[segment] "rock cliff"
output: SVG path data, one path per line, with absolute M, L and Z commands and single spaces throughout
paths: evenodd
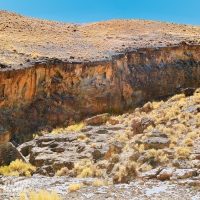
M 46 59 L 29 62 L 22 67 L 8 68 L 2 68 L 0 72 L 0 117 L 2 126 L 7 129 L 12 133 L 12 138 L 18 142 L 22 142 L 32 137 L 32 133 L 38 130 L 46 129 L 50 129 L 59 125 L 68 125 L 81 120 L 86 117 L 105 112 L 118 113 L 142 104 L 147 101 L 161 99 L 177 92 L 179 88 L 190 87 L 200 87 L 199 79 L 200 75 L 199 67 L 200 53 L 200 45 L 181 45 L 170 47 L 143 48 L 113 55 L 112 59 L 108 60 L 77 62 L 62 61 L 58 59 Z

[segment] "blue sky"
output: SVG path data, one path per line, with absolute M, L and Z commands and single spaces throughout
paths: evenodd
M 0 9 L 16 12 L 23 15 L 28 16 L 59 21 L 68 22 L 93 22 L 112 19 L 142 19 L 162 21 L 179 23 L 188 24 L 200 25 L 200 0 L 0 0 Z

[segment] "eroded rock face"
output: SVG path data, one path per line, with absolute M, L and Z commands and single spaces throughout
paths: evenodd
M 18 142 L 22 142 L 31 138 L 32 136 L 28 134 L 45 128 L 49 130 L 60 124 L 69 125 L 74 121 L 78 121 L 84 118 L 98 113 L 107 112 L 121 112 L 129 108 L 142 104 L 147 101 L 152 99 L 158 99 L 171 94 L 176 93 L 177 88 L 196 87 L 200 86 L 198 81 L 200 77 L 198 59 L 200 61 L 199 46 L 195 46 L 181 45 L 183 46 L 142 49 L 113 57 L 113 60 L 93 62 L 75 63 L 64 62 L 57 59 L 50 59 L 38 61 L 35 63 L 29 63 L 22 68 L 10 69 L 1 69 L 0 76 L 0 121 L 12 134 L 12 139 Z M 148 107 L 143 111 L 148 112 Z

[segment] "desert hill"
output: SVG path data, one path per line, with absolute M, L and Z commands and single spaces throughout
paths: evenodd
M 196 26 L 151 21 L 141 20 L 117 20 L 105 21 L 83 25 L 57 22 L 26 17 L 18 14 L 0 10 L 0 54 L 1 52 L 0 62 L 11 67 L 18 65 L 23 65 L 28 61 L 41 57 L 58 58 L 64 60 L 78 61 L 82 60 L 95 60 L 110 59 L 112 55 L 118 53 L 146 47 L 154 47 L 173 46 L 181 43 L 198 44 L 200 39 L 200 27 Z

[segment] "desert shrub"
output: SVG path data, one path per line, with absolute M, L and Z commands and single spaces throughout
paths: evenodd
M 57 171 L 55 175 L 58 176 L 64 176 L 68 175 L 69 171 L 67 167 L 65 167 L 61 168 L 61 169 Z
M 95 143 L 93 143 L 89 146 L 92 148 L 96 148 L 97 146 L 97 144 Z
M 189 132 L 187 136 L 189 138 L 193 139 L 197 137 L 197 132 L 196 132 L 192 131 L 194 132 Z
M 28 163 L 25 163 L 21 160 L 17 159 L 17 160 L 11 162 L 9 166 L 4 166 L 0 167 L 0 174 L 4 175 L 5 176 L 11 176 L 9 175 L 16 176 L 25 176 L 30 177 L 32 173 L 36 171 L 36 167 L 35 167 Z
M 164 153 L 164 151 L 160 149 L 159 150 L 151 149 L 147 151 L 145 156 L 146 156 L 147 159 L 151 159 L 155 162 L 158 163 L 156 162 L 160 163 L 163 163 L 168 161 L 168 155 Z
M 146 172 L 152 170 L 152 166 L 150 165 L 146 165 L 141 167 L 142 172 Z
M 82 183 L 79 183 L 75 184 L 69 184 L 69 188 L 70 192 L 73 192 L 80 189 L 83 185 Z
M 81 133 L 81 134 L 78 135 L 78 139 L 84 140 L 88 137 L 86 135 Z
M 104 180 L 102 180 L 96 179 L 92 184 L 92 186 L 97 186 L 95 187 L 100 186 L 108 186 L 108 182 Z
M 125 161 L 127 162 L 119 163 L 115 164 L 115 165 L 114 169 L 115 173 L 113 177 L 114 184 L 115 183 L 126 183 L 130 181 L 137 176 L 138 172 L 137 171 L 137 164 L 135 162 L 131 161 Z
M 91 161 L 86 160 L 82 160 L 81 162 L 75 164 L 74 169 L 73 167 L 72 171 L 76 177 L 82 178 L 89 177 L 100 177 L 101 175 L 101 171 L 94 165 L 93 164 Z
M 189 138 L 187 138 L 184 140 L 184 144 L 187 146 L 193 146 L 194 144 L 193 140 Z
M 25 191 L 21 191 L 19 197 L 20 195 L 19 200 L 63 200 L 63 198 L 58 195 L 56 191 L 49 192 L 45 190 L 41 190 L 38 192 L 37 192 L 33 190 L 30 190 L 32 191 L 26 193 Z
M 36 53 L 35 52 L 32 56 L 33 59 L 37 59 L 40 55 L 41 54 Z
M 181 147 L 181 146 L 175 148 L 176 152 L 175 150 L 175 155 L 174 155 L 176 159 L 180 159 L 178 158 L 182 159 L 186 159 L 189 158 L 191 152 L 190 149 Z
M 85 125 L 84 123 L 79 123 L 81 124 L 77 124 L 69 126 L 65 128 L 58 128 L 52 129 L 54 130 L 50 133 L 53 134 L 58 134 L 64 132 L 66 133 L 71 132 L 76 132 L 81 130 Z
M 76 131 L 74 132 L 79 131 L 86 125 L 83 123 L 79 123 L 81 124 L 77 124 L 69 126 L 64 130 L 71 131 Z

